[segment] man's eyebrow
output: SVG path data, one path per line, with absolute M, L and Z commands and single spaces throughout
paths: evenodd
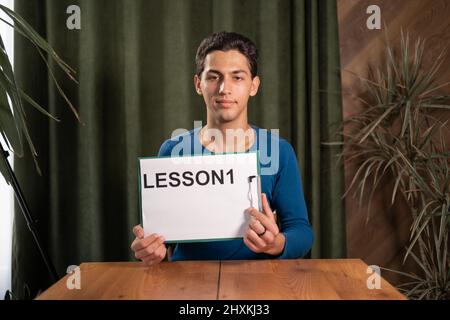
M 232 71 L 233 75 L 234 74 L 244 73 L 247 74 L 247 71 L 239 69 L 239 70 Z
M 235 74 L 243 73 L 248 74 L 248 72 L 242 69 L 237 69 L 239 70 L 235 70 L 230 73 Z M 211 69 L 206 72 L 208 73 L 212 73 L 221 74 L 223 73 L 219 71 L 214 69 Z
M 206 73 L 212 73 L 221 74 L 221 72 L 217 70 L 211 69 L 206 71 L 208 72 Z

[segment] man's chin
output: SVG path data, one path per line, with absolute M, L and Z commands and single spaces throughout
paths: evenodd
M 220 123 L 229 123 L 235 121 L 237 118 L 237 116 L 229 116 L 227 115 L 223 116 L 224 115 L 217 117 L 217 121 Z
M 238 114 L 236 114 L 233 112 L 222 112 L 216 116 L 218 117 L 217 118 L 218 122 L 223 123 L 228 123 L 233 121 L 237 119 L 238 118 Z
M 214 117 L 216 122 L 219 123 L 229 123 L 237 120 L 242 114 L 243 110 L 235 110 L 237 109 L 232 110 L 228 109 L 228 110 L 221 109 L 223 110 L 215 110 L 214 113 Z

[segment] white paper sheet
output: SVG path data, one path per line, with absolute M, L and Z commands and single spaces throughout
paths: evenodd
M 258 163 L 258 157 L 256 152 L 248 153 L 196 156 L 172 158 L 140 158 L 140 188 L 142 220 L 145 235 L 156 233 L 165 237 L 166 242 L 189 242 L 243 238 L 250 217 L 243 211 L 252 206 L 260 210 L 261 205 Z M 248 177 L 254 177 L 250 182 Z

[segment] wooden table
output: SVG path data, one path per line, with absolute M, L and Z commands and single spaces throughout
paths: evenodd
M 359 259 L 338 259 L 334 260 L 310 259 L 301 259 L 297 260 L 223 261 L 193 261 L 165 262 L 148 268 L 139 262 L 85 263 L 80 266 L 81 289 L 68 289 L 66 285 L 67 278 L 72 275 L 67 275 L 39 296 L 38 299 L 128 299 L 223 300 L 257 299 L 261 300 L 320 299 L 389 299 L 402 300 L 407 299 L 385 280 L 381 279 L 381 289 L 368 289 L 367 284 L 367 265 Z

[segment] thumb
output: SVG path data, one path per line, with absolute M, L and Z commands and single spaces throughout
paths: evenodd
M 271 221 L 275 221 L 275 218 L 273 213 L 269 205 L 266 194 L 264 193 L 262 193 L 262 203 L 263 211 L 266 216 L 268 216 Z
M 136 237 L 140 239 L 144 238 L 144 232 L 143 228 L 139 225 L 136 225 L 133 229 L 133 233 Z

